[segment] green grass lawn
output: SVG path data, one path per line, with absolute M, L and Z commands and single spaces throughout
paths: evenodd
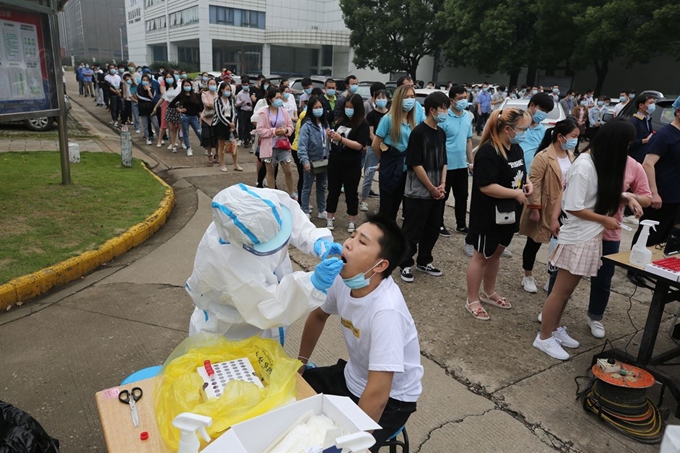
M 72 186 L 62 186 L 59 154 L 54 152 L 31 152 L 27 153 L 0 153 L 0 284 L 22 275 L 31 273 L 89 250 L 95 249 L 112 237 L 119 235 L 152 213 L 164 196 L 165 188 L 135 160 L 132 168 L 122 168 L 120 155 L 105 153 L 81 153 L 81 163 L 71 164 Z

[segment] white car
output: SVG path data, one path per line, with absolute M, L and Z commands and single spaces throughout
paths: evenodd
M 443 92 L 448 95 L 448 91 L 444 89 L 429 88 L 424 88 L 422 89 L 415 89 L 416 100 L 422 105 L 423 104 L 426 97 L 430 94 L 436 92 Z
M 566 119 L 566 115 L 560 103 L 555 103 L 554 109 L 550 112 L 548 112 L 547 118 L 541 122 L 547 129 L 551 129 L 559 121 Z M 500 109 L 515 107 L 525 111 L 528 107 L 529 99 L 513 99 L 507 98 L 501 105 Z

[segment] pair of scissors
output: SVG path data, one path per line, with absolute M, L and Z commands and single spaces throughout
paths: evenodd
M 142 398 L 143 394 L 142 388 L 137 387 L 133 387 L 130 391 L 124 390 L 119 393 L 118 398 L 121 403 L 128 404 L 130 408 L 131 412 L 132 420 L 135 428 L 139 427 L 139 415 L 137 410 L 136 403 L 138 401 Z

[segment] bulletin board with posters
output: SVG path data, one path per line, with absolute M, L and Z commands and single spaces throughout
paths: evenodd
M 50 19 L 48 14 L 8 5 L 0 1 L 0 120 L 18 119 L 43 115 L 47 116 L 60 113 L 57 91 L 57 80 L 62 81 L 61 73 L 57 77 L 53 58 L 54 50 L 50 32 Z

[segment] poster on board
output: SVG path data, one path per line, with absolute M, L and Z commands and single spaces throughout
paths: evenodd
M 49 110 L 58 108 L 56 101 L 56 82 L 50 83 L 50 78 L 54 79 L 53 72 L 52 54 L 49 42 L 49 34 L 44 14 L 7 7 L 0 3 L 0 115 L 7 114 Z

